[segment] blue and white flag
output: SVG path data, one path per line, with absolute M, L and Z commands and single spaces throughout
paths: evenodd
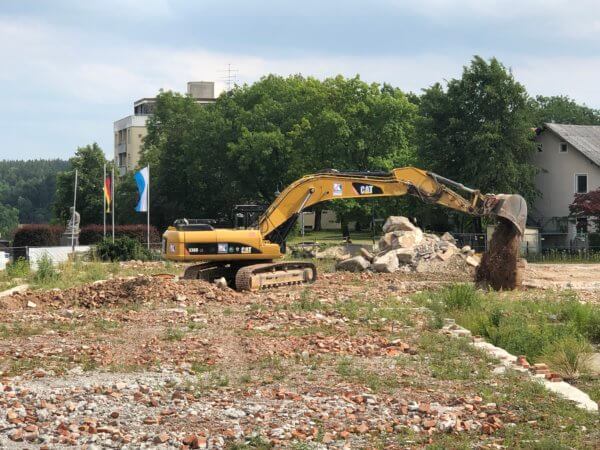
M 140 212 L 148 212 L 148 204 L 149 182 L 149 167 L 146 167 L 135 173 L 135 180 L 138 188 L 139 194 L 139 199 L 138 203 L 135 208 L 135 211 Z

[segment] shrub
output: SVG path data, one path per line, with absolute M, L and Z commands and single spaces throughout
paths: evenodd
M 53 262 L 50 256 L 44 253 L 37 263 L 37 270 L 34 277 L 34 281 L 38 283 L 43 283 L 53 281 L 59 278 L 59 274 L 53 264 Z
M 455 284 L 441 292 L 441 299 L 447 308 L 453 310 L 464 310 L 472 308 L 479 307 L 481 303 L 481 295 L 472 285 L 464 284 Z
M 32 224 L 20 227 L 15 233 L 13 244 L 14 247 L 37 246 L 58 246 L 60 243 L 60 239 L 61 235 L 64 230 L 64 227 L 55 225 L 41 224 Z
M 136 224 L 131 225 L 119 225 L 115 226 L 115 237 L 128 237 L 136 240 L 141 243 L 145 244 L 147 241 L 147 229 L 146 225 Z M 79 241 L 81 245 L 92 245 L 101 242 L 104 238 L 102 225 L 86 225 L 80 230 Z M 151 225 L 150 230 L 150 239 L 151 243 L 160 242 L 161 238 L 160 234 L 157 228 Z M 112 236 L 112 227 L 107 225 L 107 236 Z
M 115 238 L 114 244 L 111 239 L 104 239 L 96 245 L 95 252 L 95 256 L 105 261 L 117 261 L 140 260 L 147 260 L 152 259 L 152 253 L 143 245 L 138 240 L 128 237 Z
M 573 336 L 566 336 L 551 345 L 544 351 L 543 360 L 553 368 L 564 378 L 568 380 L 572 380 L 577 378 L 582 374 L 588 371 L 590 358 L 593 351 L 592 346 L 584 339 Z
M 30 269 L 29 262 L 24 258 L 18 258 L 18 259 L 6 265 L 6 273 L 9 277 L 14 278 L 25 278 L 30 274 Z

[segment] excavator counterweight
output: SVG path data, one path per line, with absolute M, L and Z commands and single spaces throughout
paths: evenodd
M 260 217 L 257 229 L 216 229 L 207 223 L 197 223 L 184 219 L 176 221 L 163 235 L 163 250 L 166 260 L 202 262 L 187 269 L 184 277 L 212 280 L 223 276 L 239 289 L 255 290 L 285 284 L 310 283 L 316 279 L 316 269 L 312 263 L 304 262 L 273 261 L 284 256 L 286 239 L 301 212 L 313 205 L 335 199 L 382 197 L 412 195 L 427 203 L 437 204 L 475 216 L 499 218 L 517 239 L 524 234 L 527 209 L 526 201 L 520 195 L 494 194 L 485 194 L 433 173 L 412 167 L 405 167 L 386 172 L 341 172 L 329 170 L 306 176 L 294 182 L 284 189 Z M 488 271 L 494 272 L 494 266 L 490 265 Z

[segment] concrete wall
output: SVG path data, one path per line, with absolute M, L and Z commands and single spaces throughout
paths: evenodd
M 543 196 L 535 202 L 531 209 L 530 214 L 537 218 L 565 217 L 569 215 L 568 207 L 574 199 L 576 174 L 588 174 L 588 191 L 594 190 L 600 186 L 600 168 L 571 146 L 567 144 L 567 153 L 559 152 L 562 139 L 550 130 L 545 130 L 537 137 L 537 141 L 542 147 L 542 151 L 535 154 L 533 158 L 533 163 L 543 170 L 536 176 L 536 186 Z
M 36 270 L 38 261 L 45 255 L 49 256 L 54 264 L 57 264 L 68 261 L 71 251 L 71 246 L 60 246 L 58 247 L 32 247 L 28 249 L 28 254 L 31 268 Z M 84 253 L 89 251 L 91 247 L 89 246 L 75 246 L 75 252 L 80 253 Z

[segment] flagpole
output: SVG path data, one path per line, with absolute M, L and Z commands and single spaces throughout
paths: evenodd
M 115 204 L 114 187 L 115 183 L 114 168 L 114 164 L 112 168 L 111 183 L 111 189 L 112 211 L 111 217 L 112 223 L 112 242 L 114 245 L 115 235 Z
M 148 169 L 148 174 L 147 195 L 147 247 L 149 251 L 150 249 L 150 170 L 149 163 L 147 167 Z
M 76 207 L 77 189 L 78 175 L 78 171 L 79 170 L 75 169 L 74 191 L 73 204 L 73 211 L 71 219 L 72 226 L 71 229 L 71 247 L 72 253 L 74 256 L 75 242 L 75 221 Z
M 103 201 L 103 237 L 106 238 L 106 194 L 105 190 L 106 186 L 106 164 L 104 164 L 103 171 L 102 189 Z

